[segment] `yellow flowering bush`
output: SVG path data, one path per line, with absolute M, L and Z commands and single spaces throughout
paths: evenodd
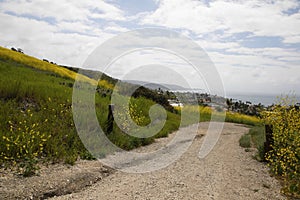
M 119 106 L 118 109 L 115 110 L 114 114 L 118 120 L 120 124 L 118 124 L 121 129 L 122 130 L 126 132 L 127 132 L 132 129 L 132 123 L 129 122 L 133 121 L 136 125 L 140 126 L 144 126 L 147 125 L 150 121 L 150 119 L 146 117 L 141 109 L 139 109 L 137 105 L 133 103 L 129 103 L 129 109 L 128 106 L 124 105 Z
M 12 170 L 20 172 L 22 175 L 27 176 L 33 175 L 37 169 L 39 161 L 64 162 L 68 164 L 74 164 L 79 157 L 83 159 L 94 159 L 85 148 L 77 134 L 76 129 L 74 125 L 71 104 L 70 100 L 61 101 L 56 97 L 47 97 L 47 100 L 25 106 L 22 102 L 11 101 L 7 102 L 0 102 L 0 166 L 11 168 Z
M 282 100 L 281 104 L 274 106 L 271 111 L 262 112 L 262 116 L 266 123 L 272 125 L 273 129 L 273 135 L 274 143 L 271 151 L 266 154 L 266 159 L 269 163 L 272 172 L 276 175 L 282 176 L 284 180 L 283 192 L 287 194 L 297 195 L 300 196 L 300 112 L 299 108 L 295 107 L 292 101 L 287 98 Z
M 34 166 L 35 162 L 38 158 L 42 156 L 44 147 L 50 135 L 46 137 L 46 134 L 39 131 L 39 123 L 34 123 L 30 122 L 33 115 L 29 109 L 24 113 L 25 119 L 21 121 L 17 122 L 8 121 L 9 130 L 8 134 L 3 135 L 1 139 L 2 139 L 1 151 L 0 158 L 2 160 L 10 161 L 12 163 L 17 164 L 18 162 L 20 169 L 21 173 L 26 176 L 32 174 L 36 168 Z

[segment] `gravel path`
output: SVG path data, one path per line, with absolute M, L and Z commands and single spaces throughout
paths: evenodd
M 53 198 L 54 199 L 99 199 L 103 200 L 110 199 L 172 199 L 193 199 L 202 200 L 211 199 L 238 200 L 243 199 L 256 200 L 263 199 L 268 200 L 287 199 L 279 194 L 280 185 L 274 178 L 270 177 L 267 167 L 252 158 L 255 153 L 254 149 L 249 152 L 239 146 L 238 141 L 242 134 L 246 133 L 248 129 L 240 125 L 226 123 L 221 136 L 217 144 L 213 150 L 206 158 L 201 160 L 197 157 L 203 138 L 209 123 L 200 123 L 197 135 L 193 143 L 187 151 L 183 154 L 181 158 L 169 166 L 160 170 L 142 174 L 128 173 L 117 171 L 93 185 L 80 192 Z M 141 148 L 135 151 L 142 152 L 152 152 L 167 144 L 174 135 L 173 133 L 169 138 L 163 138 L 158 140 L 154 144 Z M 190 127 L 179 130 L 186 132 Z

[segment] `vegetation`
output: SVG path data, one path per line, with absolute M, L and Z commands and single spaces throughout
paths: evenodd
M 218 111 L 214 113 L 215 117 L 216 120 L 217 118 L 217 121 L 221 121 L 223 120 L 222 116 L 225 116 L 225 122 L 237 123 L 242 124 L 254 126 L 257 126 L 262 125 L 262 121 L 257 117 L 244 114 L 231 112 Z M 200 121 L 210 121 L 212 116 L 212 108 L 207 106 L 198 106 L 192 105 L 194 106 L 185 106 L 184 109 L 189 113 L 193 113 L 200 112 Z M 178 107 L 177 110 L 180 110 L 180 107 Z
M 0 165 L 6 167 L 13 167 L 25 176 L 32 175 L 38 167 L 39 162 L 63 162 L 73 164 L 79 157 L 83 159 L 93 159 L 92 155 L 86 150 L 77 133 L 73 120 L 72 106 L 71 102 L 74 80 L 77 76 L 78 69 L 69 67 L 63 67 L 31 57 L 17 51 L 13 51 L 0 47 L 0 153 Z M 156 137 L 166 137 L 170 133 L 178 129 L 181 123 L 184 126 L 202 121 L 211 121 L 212 108 L 201 106 L 193 105 L 175 109 L 169 106 L 166 95 L 156 93 L 148 89 L 141 87 L 131 96 L 129 109 L 120 108 L 126 111 L 117 113 L 125 124 L 121 125 L 115 122 L 111 133 L 106 133 L 111 141 L 122 149 L 129 150 L 153 142 Z M 142 127 L 148 126 L 150 122 L 149 110 L 155 103 L 160 103 L 166 110 L 166 122 L 163 127 L 156 135 L 145 138 L 134 137 L 123 132 L 131 127 L 127 115 L 137 124 Z M 104 75 L 97 87 L 95 98 L 96 112 L 100 126 L 105 127 L 107 123 L 108 107 L 111 101 L 111 96 L 116 80 Z M 226 121 L 250 124 L 260 123 L 258 119 L 239 114 L 227 113 Z M 96 76 L 94 71 L 81 70 L 80 80 L 90 84 L 98 84 L 92 79 Z M 115 90 L 121 94 L 126 94 L 126 88 L 136 87 L 125 83 Z M 155 119 L 164 119 L 159 113 L 154 113 Z M 103 156 L 110 150 L 103 149 Z M 218 116 L 225 115 L 223 111 Z M 200 110 L 200 119 L 198 115 Z
M 96 82 L 89 78 L 85 76 L 79 75 L 76 73 L 59 66 L 35 58 L 24 54 L 20 52 L 13 51 L 2 47 L 0 47 L 0 59 L 3 61 L 12 61 L 16 63 L 21 64 L 24 66 L 30 67 L 49 72 L 52 72 L 52 75 L 56 76 L 58 75 L 62 77 L 70 78 L 74 80 L 77 78 L 77 79 L 95 84 L 96 84 Z
M 0 153 L 0 162 L 1 166 L 11 167 L 12 166 L 22 174 L 26 176 L 32 175 L 37 168 L 37 163 L 42 161 L 49 162 L 59 162 L 63 161 L 72 165 L 79 157 L 83 159 L 92 159 L 92 156 L 85 148 L 77 134 L 74 124 L 71 103 L 73 86 L 76 73 L 65 67 L 61 67 L 26 55 L 22 53 L 9 50 L 0 47 Z M 180 116 L 174 113 L 167 112 L 167 120 L 165 125 L 161 131 L 155 136 L 148 138 L 136 138 L 123 133 L 121 129 L 115 125 L 112 134 L 109 135 L 109 139 L 118 146 L 127 150 L 151 143 L 155 137 L 164 137 L 179 128 Z M 106 76 L 102 76 L 107 80 L 100 80 L 95 98 L 97 116 L 101 127 L 105 127 L 108 113 L 108 106 L 110 102 L 110 91 L 113 86 L 114 81 Z M 137 97 L 131 99 L 131 107 L 130 114 L 136 123 L 143 126 L 149 123 L 148 109 L 155 104 L 152 100 L 147 99 L 141 95 L 137 95 Z M 96 82 L 84 75 L 80 75 L 81 80 L 91 84 Z
M 299 107 L 295 106 L 295 102 L 291 99 L 287 97 L 281 100 L 280 104 L 275 105 L 271 111 L 264 112 L 262 116 L 266 123 L 272 125 L 273 129 L 273 138 L 274 142 L 272 146 L 272 150 L 266 153 L 266 159 L 269 163 L 270 168 L 273 173 L 283 178 L 283 191 L 285 194 L 292 195 L 296 197 L 300 197 L 300 134 L 300 114 Z
M 162 93 L 157 92 L 149 89 L 143 86 L 138 87 L 135 85 L 133 85 L 128 83 L 124 83 L 120 85 L 119 86 L 117 89 L 121 95 L 128 96 L 130 95 L 135 98 L 142 97 L 149 99 L 161 105 L 166 109 L 171 112 L 174 112 L 174 108 L 169 104 L 168 100 L 168 96 Z M 135 91 L 133 92 L 135 93 L 131 94 L 127 91 Z
M 246 103 L 241 101 L 242 100 L 236 101 L 234 103 L 233 99 L 226 99 L 226 102 L 228 111 L 230 111 L 244 114 L 252 116 L 257 116 L 257 118 L 264 109 L 264 106 L 260 103 L 256 105 L 251 103 L 252 102 L 247 101 Z
M 251 127 L 248 133 L 243 135 L 240 139 L 239 142 L 240 146 L 246 148 L 257 148 L 258 152 L 258 154 L 254 157 L 259 161 L 263 161 L 264 159 L 264 142 L 266 141 L 265 132 L 264 126 L 260 125 L 256 125 L 258 126 L 251 126 Z
M 241 147 L 248 148 L 252 147 L 251 146 L 251 135 L 250 134 L 246 134 L 242 136 L 239 141 Z
M 258 126 L 262 124 L 262 120 L 257 117 L 253 116 L 251 116 L 244 114 L 232 112 L 226 112 L 226 117 L 225 121 L 228 122 L 243 124 L 253 126 Z
M 71 78 L 54 76 L 52 72 L 49 72 L 31 68 L 12 60 L 4 60 L 1 56 L 0 65 L 0 135 L 0 164 L 6 166 L 15 166 L 23 175 L 29 175 L 33 173 L 36 167 L 34 165 L 38 159 L 56 162 L 63 160 L 68 163 L 73 163 L 79 155 L 88 155 L 88 153 L 77 136 L 72 120 L 71 103 L 72 88 L 70 86 L 74 82 Z
M 31 176 L 38 168 L 38 162 L 63 162 L 73 164 L 79 157 L 83 159 L 93 159 L 92 155 L 87 151 L 77 134 L 73 119 L 72 106 L 71 102 L 74 80 L 77 78 L 87 84 L 97 85 L 95 99 L 97 116 L 101 127 L 107 126 L 108 106 L 111 102 L 112 88 L 125 97 L 129 88 L 137 87 L 131 84 L 125 83 L 115 89 L 116 81 L 103 73 L 99 82 L 95 81 L 96 75 L 94 71 L 80 70 L 81 74 L 77 75 L 78 69 L 70 67 L 63 67 L 25 55 L 20 51 L 13 51 L 0 47 L 0 166 L 14 168 L 25 176 Z M 231 100 L 226 100 L 229 107 L 227 113 L 221 109 L 213 112 L 212 108 L 206 106 L 190 105 L 174 108 L 169 105 L 168 98 L 175 94 L 169 93 L 159 93 L 140 86 L 134 93 L 130 99 L 129 107 L 122 103 L 125 99 L 118 102 L 119 110 L 115 114 L 122 120 L 122 125 L 115 122 L 111 133 L 105 132 L 112 143 L 123 149 L 128 150 L 152 143 L 156 137 L 166 137 L 170 133 L 178 129 L 180 124 L 184 126 L 202 121 L 210 121 L 214 112 L 214 119 L 218 121 L 224 116 L 226 122 L 245 124 L 251 126 L 249 133 L 244 135 L 240 140 L 240 146 L 247 148 L 254 147 L 258 149 L 258 159 L 266 158 L 273 173 L 283 178 L 283 192 L 300 198 L 300 114 L 299 107 L 293 106 L 295 104 L 287 99 L 274 106 L 267 111 L 262 112 L 262 117 L 265 123 L 272 125 L 274 143 L 270 152 L 265 155 L 263 148 L 265 137 L 264 127 L 262 125 L 262 120 L 255 116 L 263 110 L 260 105 L 252 107 L 249 103 L 233 104 Z M 151 122 L 149 111 L 157 102 L 166 109 L 166 116 L 154 112 L 155 119 L 162 120 L 166 117 L 166 122 L 160 131 L 155 135 L 144 138 L 134 137 L 124 133 L 132 128 L 130 120 L 142 127 L 147 127 Z M 105 155 L 109 150 L 103 148 L 101 154 Z
M 272 136 L 271 141 L 273 141 L 270 152 L 265 152 L 264 143 L 266 139 L 265 129 L 264 126 L 252 126 L 249 132 L 241 137 L 240 141 L 240 146 L 247 148 L 252 147 L 256 147 L 258 150 L 258 154 L 256 158 L 261 161 L 267 161 L 272 173 L 281 179 L 283 184 L 282 192 L 287 195 L 298 198 L 300 197 L 300 138 L 299 134 L 300 130 L 300 111 L 298 106 L 292 106 L 296 104 L 293 99 L 286 97 L 281 100 L 277 105 L 275 105 L 260 113 L 265 124 L 271 125 L 272 129 Z

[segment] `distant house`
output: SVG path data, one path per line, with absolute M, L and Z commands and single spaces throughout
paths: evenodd
M 183 104 L 177 100 L 173 100 L 169 99 L 168 101 L 171 106 L 174 107 L 183 107 Z
M 170 105 L 174 107 L 183 107 L 183 104 L 181 103 L 171 103 Z

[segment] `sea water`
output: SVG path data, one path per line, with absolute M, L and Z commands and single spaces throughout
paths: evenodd
M 263 105 L 267 106 L 278 103 L 281 97 L 286 97 L 286 95 L 282 95 L 280 94 L 276 95 L 272 95 L 254 94 L 230 94 L 226 95 L 228 99 L 232 98 L 234 101 L 238 101 L 240 100 L 244 102 L 248 101 L 252 103 L 253 104 L 257 104 L 261 103 Z M 294 103 L 299 103 L 300 101 L 300 96 L 290 95 L 288 96 L 294 98 L 295 97 L 296 98 L 296 102 Z

